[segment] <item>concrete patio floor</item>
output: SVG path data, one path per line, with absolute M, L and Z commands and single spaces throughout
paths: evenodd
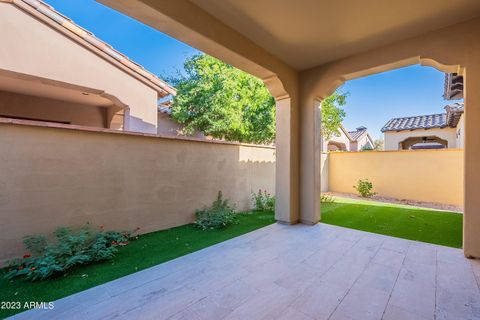
M 465 259 L 461 250 L 395 238 L 323 224 L 314 226 L 298 225 L 291 226 L 275 224 L 225 242 L 65 298 L 57 301 L 53 310 L 34 310 L 15 315 L 16 319 L 254 319 L 480 319 L 480 261 Z

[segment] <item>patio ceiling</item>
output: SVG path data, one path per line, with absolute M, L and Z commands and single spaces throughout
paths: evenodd
M 253 1 L 235 0 L 190 0 L 195 4 L 258 45 L 298 70 L 310 68 L 331 61 L 437 29 L 478 16 L 480 12 L 480 0 L 438 0 L 434 1 L 424 0 L 373 0 L 363 1 L 353 0 L 331 1 L 305 0 L 296 1 L 276 0 Z M 150 0 L 141 0 L 147 3 Z
M 330 1 L 302 0 L 295 1 L 279 0 L 248 1 L 236 0 L 178 0 L 174 1 L 162 0 L 96 0 L 194 47 L 206 53 L 216 57 L 264 80 L 274 97 L 282 97 L 286 92 L 271 80 L 276 76 L 280 79 L 285 89 L 291 94 L 295 89 L 298 72 L 306 70 L 361 53 L 367 52 L 409 39 L 480 16 L 480 0 L 388 0 L 366 0 L 362 1 L 352 0 Z M 444 40 L 454 47 L 453 35 Z
M 105 107 L 115 104 L 110 100 L 102 95 L 103 91 L 93 90 L 88 88 L 76 87 L 72 85 L 68 87 L 62 87 L 62 83 L 29 76 L 22 78 L 6 74 L 0 70 L 0 91 L 9 92 L 30 96 L 46 98 L 80 104 Z

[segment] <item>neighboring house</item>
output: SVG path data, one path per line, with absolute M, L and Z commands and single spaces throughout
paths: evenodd
M 176 136 L 183 135 L 182 132 L 184 126 L 180 123 L 174 120 L 171 116 L 172 110 L 171 111 L 172 101 L 171 96 L 167 96 L 159 101 L 158 108 L 158 121 L 157 134 L 164 136 Z M 188 136 L 192 137 L 211 140 L 211 139 L 205 137 L 205 135 L 201 132 L 197 132 L 194 134 Z
M 386 123 L 382 129 L 385 139 L 385 150 L 432 149 L 455 148 L 464 148 L 464 105 L 461 101 L 444 107 L 446 113 L 396 118 L 392 119 Z M 463 77 L 454 73 L 446 73 L 445 77 L 444 92 L 443 97 L 447 100 L 456 100 L 463 99 Z
M 355 131 L 347 131 L 342 124 L 339 129 L 339 133 L 337 136 L 333 136 L 329 139 L 323 141 L 322 152 L 333 151 L 359 151 L 365 148 L 369 148 L 373 149 L 374 143 L 366 128 L 362 126 L 357 128 Z
M 397 118 L 392 119 L 387 122 L 381 130 L 384 134 L 385 146 L 385 150 L 400 150 L 423 149 L 463 148 L 464 136 L 463 138 L 464 128 L 464 121 L 463 117 L 464 109 L 463 103 L 455 103 L 445 107 L 445 113 Z
M 10 1 L 0 0 L 0 36 L 2 43 L 9 50 L 0 50 L 0 117 L 27 120 L 59 123 L 65 125 L 73 125 L 152 133 L 157 133 L 157 100 L 162 97 L 176 93 L 175 89 L 84 29 L 43 2 L 31 0 L 20 0 Z
M 360 151 L 364 149 L 365 148 L 369 149 L 373 149 L 374 147 L 374 142 L 373 140 L 367 131 L 367 127 L 362 126 L 355 129 L 357 130 L 354 131 L 350 131 L 348 132 L 351 138 L 350 149 L 350 151 Z
M 444 93 L 443 95 L 444 99 L 449 100 L 454 100 L 463 99 L 463 87 L 464 89 L 463 80 L 463 76 L 459 75 L 455 73 L 446 73 L 445 76 Z

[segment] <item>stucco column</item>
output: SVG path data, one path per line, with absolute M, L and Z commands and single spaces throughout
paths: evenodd
M 320 111 L 321 104 L 319 100 L 309 100 L 302 102 L 302 106 L 300 122 L 301 133 L 300 154 L 300 222 L 308 224 L 314 224 L 320 221 L 320 201 L 321 183 L 320 179 L 321 149 L 321 143 L 320 126 L 321 122 L 320 115 Z
M 296 119 L 298 119 L 298 105 L 293 102 L 289 97 L 276 100 L 276 179 L 275 184 L 276 200 L 275 217 L 278 222 L 286 223 L 290 224 L 297 223 L 299 219 L 298 204 L 299 189 L 298 186 L 298 127 Z
M 480 129 L 480 62 L 480 57 L 476 56 L 477 62 L 472 66 L 468 66 L 466 72 L 466 77 L 464 77 L 465 127 L 465 165 L 464 169 L 465 175 L 465 191 L 464 230 L 463 240 L 465 256 L 470 257 L 480 258 Z

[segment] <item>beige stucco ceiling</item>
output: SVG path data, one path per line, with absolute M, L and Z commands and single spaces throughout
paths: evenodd
M 189 0 L 193 3 L 279 58 L 296 69 L 302 70 L 403 39 L 470 19 L 480 15 L 480 0 L 277 0 Z
M 70 102 L 94 106 L 109 106 L 114 105 L 112 101 L 96 93 L 88 92 L 55 86 L 49 84 L 6 76 L 0 73 L 0 91 L 11 92 L 21 94 Z

